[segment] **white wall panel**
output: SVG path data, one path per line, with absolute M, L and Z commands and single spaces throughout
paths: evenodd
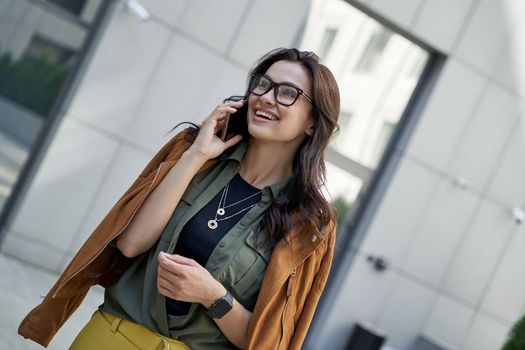
M 176 25 L 180 29 L 188 33 L 218 50 L 224 53 L 229 43 L 229 42 L 239 34 L 236 30 L 242 18 L 245 8 L 250 5 L 250 1 L 240 0 L 225 0 L 221 1 L 207 0 L 194 0 L 189 1 Z
M 105 176 L 105 181 L 95 195 L 96 196 L 88 210 L 87 215 L 82 222 L 77 233 L 68 248 L 69 252 L 73 252 L 77 251 L 87 238 L 113 206 L 135 180 L 154 154 L 148 155 L 137 151 L 125 145 L 121 145 L 115 157 L 114 162 Z
M 140 0 L 139 2 L 154 16 L 159 18 L 166 22 L 171 26 L 175 26 L 179 24 L 179 20 L 184 9 L 186 5 L 192 1 L 188 0 L 168 0 L 170 1 L 162 0 Z
M 330 349 L 341 349 L 349 338 L 355 322 L 360 322 L 365 324 L 374 325 L 375 320 L 382 311 L 382 306 L 389 293 L 392 284 L 396 282 L 397 276 L 388 270 L 380 273 L 375 271 L 369 262 L 362 256 L 357 256 L 354 261 L 352 266 L 348 273 L 335 301 L 334 310 L 338 310 L 332 313 L 323 326 L 326 330 L 313 339 L 314 345 L 310 348 L 317 349 L 323 348 Z M 359 285 L 354 282 L 359 280 Z
M 488 316 L 482 313 L 478 313 L 473 321 L 472 325 L 467 333 L 465 341 L 462 347 L 465 350 L 488 350 L 501 349 L 507 337 L 507 334 L 510 328 L 510 324 L 503 324 Z
M 230 72 L 228 85 L 238 81 L 239 88 L 245 89 L 245 74 L 241 70 L 229 67 L 230 63 L 226 62 L 220 57 L 189 40 L 178 35 L 174 35 L 153 79 L 149 90 L 145 93 L 144 102 L 139 108 L 138 115 L 126 133 L 126 137 L 134 142 L 152 150 L 160 148 L 168 140 L 169 136 L 163 137 L 171 128 L 180 122 L 187 121 L 201 123 L 222 100 L 226 96 L 222 96 L 213 103 L 209 102 L 210 93 L 219 87 L 224 89 L 223 94 L 229 95 L 231 89 L 224 86 L 225 79 L 224 72 Z M 174 132 L 182 130 L 182 126 Z
M 448 53 L 452 47 L 473 4 L 476 0 L 428 0 L 424 3 L 422 11 L 418 15 L 411 29 L 412 32 L 432 45 L 443 52 Z
M 298 45 L 294 41 L 297 35 L 301 34 L 302 24 L 306 20 L 309 8 L 309 1 L 305 0 L 291 0 L 287 1 L 271 0 L 254 0 L 253 4 L 250 9 L 243 24 L 240 28 L 229 56 L 250 68 L 260 56 L 270 50 L 282 46 L 289 46 L 293 44 Z
M 104 178 L 104 171 L 109 166 L 117 146 L 116 142 L 78 122 L 65 118 L 44 158 L 42 165 L 32 182 L 12 224 L 13 229 L 35 239 L 63 249 L 67 248 L 73 237 L 90 202 L 94 198 L 96 190 Z
M 447 270 L 447 262 L 451 259 L 456 247 L 462 236 L 470 220 L 479 200 L 476 196 L 469 192 L 461 189 L 447 180 L 441 181 L 435 194 L 427 199 L 431 203 L 419 228 L 417 233 L 409 244 L 402 265 L 402 269 L 437 287 L 441 282 Z
M 407 152 L 417 157 L 423 161 L 441 170 L 445 170 L 450 159 L 456 151 L 456 147 L 473 116 L 473 111 L 479 102 L 483 89 L 486 85 L 486 81 L 465 65 L 458 62 L 451 57 L 446 63 L 432 94 L 417 124 L 416 129 L 407 146 Z M 461 94 L 457 90 L 457 86 L 462 86 Z
M 499 57 L 491 74 L 491 77 L 514 93 L 522 98 L 525 96 L 525 68 L 523 65 L 525 58 L 525 45 L 522 44 L 525 42 L 525 23 L 520 20 L 514 27 Z M 525 13 L 525 2 L 523 2 L 523 8 L 521 13 Z
M 113 18 L 97 48 L 76 94 L 69 109 L 71 116 L 84 120 L 117 135 L 121 135 L 135 116 L 135 112 L 144 94 L 148 89 L 149 79 L 152 74 L 166 44 L 169 34 L 168 30 L 153 22 L 141 22 L 138 18 L 129 15 L 122 11 L 113 14 Z
M 487 74 L 491 72 L 496 61 L 503 48 L 505 42 L 509 32 L 509 25 L 506 18 L 504 9 L 500 1 L 488 0 L 481 0 L 467 25 L 456 49 L 452 54 L 456 55 L 468 64 Z
M 439 296 L 436 301 L 423 327 L 423 333 L 428 335 L 432 338 L 437 340 L 444 344 L 448 344 L 452 347 L 459 349 L 473 316 L 473 310 L 461 303 L 454 301 L 447 297 Z
M 523 314 L 523 306 L 525 302 L 525 272 L 523 268 L 525 265 L 525 229 L 521 226 L 513 231 L 510 243 L 502 253 L 502 259 L 499 263 L 485 296 L 481 307 L 513 323 Z
M 11 230 L 7 230 L 5 239 L 2 241 L 1 252 L 18 258 L 25 261 L 52 271 L 60 271 L 60 265 L 66 254 L 66 250 L 35 239 L 36 238 Z M 39 291 L 33 291 L 37 295 L 44 294 L 48 291 L 43 290 Z
M 456 149 L 455 156 L 450 165 L 448 171 L 451 175 L 465 178 L 471 186 L 478 190 L 483 190 L 487 184 L 489 178 L 494 170 L 499 164 L 499 160 L 520 113 L 519 101 L 505 91 L 496 86 L 491 85 L 483 97 L 475 111 L 475 116 L 471 120 L 468 127 Z
M 408 349 L 418 335 L 422 324 L 426 317 L 432 302 L 435 297 L 435 292 L 420 284 L 405 278 L 398 278 L 395 285 L 389 293 L 382 307 L 380 317 L 378 318 L 377 325 L 380 329 L 384 329 L 388 335 L 387 341 L 389 346 L 399 349 Z
M 404 28 L 408 28 L 414 19 L 421 2 L 420 0 L 400 0 L 396 1 L 384 0 L 371 0 L 368 5 L 375 11 L 381 14 L 387 18 L 391 21 Z
M 409 159 L 404 158 L 400 163 L 393 181 L 386 192 L 368 232 L 360 248 L 364 252 L 375 255 L 379 255 L 388 259 L 390 263 L 399 266 L 405 257 L 406 252 L 418 230 L 421 222 L 427 213 L 429 198 L 435 190 L 438 182 L 437 176 Z
M 494 176 L 491 180 L 488 189 L 488 193 L 491 197 L 503 202 L 510 206 L 519 206 L 524 202 L 525 196 L 525 169 L 525 128 L 523 123 L 524 119 L 523 114 L 519 120 L 512 133 L 510 141 L 501 155 L 501 162 L 496 169 Z
M 492 274 L 500 257 L 504 252 L 512 233 L 512 230 L 515 224 L 508 213 L 490 203 L 484 202 L 479 210 L 471 226 L 466 233 L 466 238 L 462 241 L 443 286 L 445 290 L 473 304 L 478 303 L 483 292 L 487 287 Z

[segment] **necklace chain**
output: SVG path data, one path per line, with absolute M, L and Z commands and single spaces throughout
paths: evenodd
M 242 209 L 238 212 L 229 216 L 228 217 L 215 219 L 217 221 L 222 221 L 228 219 L 241 213 L 242 212 L 247 210 L 251 208 L 257 204 L 253 204 L 247 207 Z
M 228 208 L 246 200 L 251 198 L 256 195 L 263 191 L 259 190 L 260 191 L 256 192 L 249 196 L 236 202 L 229 205 L 223 206 L 222 209 Z M 225 189 L 224 201 L 224 205 L 225 204 L 230 182 L 228 182 Z M 220 203 L 219 201 L 219 205 L 220 207 Z
M 226 185 L 221 195 L 214 219 L 210 219 L 208 222 L 208 227 L 211 229 L 216 229 L 218 226 L 218 222 L 224 220 L 228 219 L 237 215 L 251 208 L 257 204 L 253 204 L 247 207 L 242 209 L 236 213 L 224 218 L 217 218 L 218 215 L 224 215 L 225 213 L 224 209 L 230 207 L 246 200 L 262 192 L 261 190 L 247 197 L 236 202 L 226 206 L 226 202 L 227 194 L 229 187 L 230 181 Z M 223 205 L 221 209 L 221 204 Z

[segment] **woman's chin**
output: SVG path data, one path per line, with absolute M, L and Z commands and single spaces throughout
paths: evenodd
M 259 140 L 275 140 L 275 131 L 258 125 L 250 125 L 249 123 L 248 128 L 248 132 L 250 135 L 252 137 Z

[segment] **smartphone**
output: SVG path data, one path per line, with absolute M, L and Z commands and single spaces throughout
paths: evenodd
M 220 137 L 223 142 L 230 138 L 238 134 L 240 134 L 247 138 L 247 127 L 246 123 L 247 103 L 244 103 L 237 111 L 232 114 L 228 113 L 226 117 L 225 124 L 220 133 Z M 245 99 L 245 96 L 232 96 L 222 101 L 234 100 L 236 101 Z M 230 119 L 234 114 L 233 118 L 238 118 L 233 121 L 235 122 L 230 123 Z
M 221 139 L 222 141 L 226 141 L 227 132 L 228 130 L 228 126 L 230 115 L 230 113 L 229 112 L 226 116 L 226 118 L 224 126 L 221 132 Z

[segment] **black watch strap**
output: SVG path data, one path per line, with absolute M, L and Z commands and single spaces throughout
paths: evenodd
M 214 303 L 210 309 L 206 311 L 207 315 L 212 318 L 221 318 L 231 310 L 233 306 L 233 296 L 230 291 L 227 291 L 227 294 L 223 297 L 219 299 Z

